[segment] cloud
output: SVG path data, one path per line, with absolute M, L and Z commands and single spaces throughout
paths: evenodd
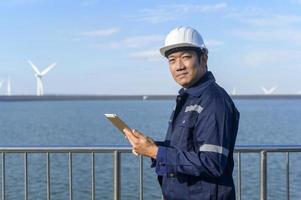
M 291 0 L 291 3 L 296 4 L 297 4 L 301 5 L 301 0 Z
M 243 55 L 241 59 L 242 59 L 243 64 L 250 67 L 264 67 L 273 66 L 271 67 L 279 66 L 290 67 L 294 67 L 300 64 L 301 62 L 299 61 L 301 53 L 301 51 L 299 50 L 279 50 L 263 49 L 259 50 L 257 49 Z
M 218 12 L 223 11 L 226 9 L 227 5 L 226 3 L 218 3 L 220 4 L 202 5 L 183 4 L 175 5 L 163 5 L 157 8 L 151 9 L 146 9 L 140 10 L 141 15 L 143 15 L 138 19 L 140 20 L 152 23 L 160 23 L 175 20 L 183 16 L 198 13 L 203 13 Z
M 265 17 L 261 17 L 245 19 L 246 22 L 253 25 L 258 26 L 274 26 L 287 25 L 301 22 L 301 18 L 300 16 L 292 15 L 273 15 L 271 16 Z
M 145 36 L 140 36 L 130 37 L 123 39 L 123 40 L 107 44 L 101 45 L 101 47 L 116 49 L 117 48 L 139 48 L 153 46 L 157 44 L 158 44 L 158 49 L 160 45 L 164 40 L 164 36 L 162 35 L 143 35 Z
M 225 43 L 224 42 L 219 40 L 210 39 L 205 41 L 206 47 L 212 47 L 221 46 Z
M 296 44 L 301 44 L 301 30 L 289 29 L 272 29 L 264 30 L 261 29 L 257 30 L 234 30 L 230 32 L 231 35 L 245 39 L 258 42 L 275 42 L 276 45 L 283 42 L 287 43 Z
M 295 15 L 293 14 L 289 14 L 282 12 L 276 12 L 271 8 L 248 7 L 247 7 L 234 7 L 227 9 L 227 13 L 226 11 L 224 17 L 230 19 L 237 21 L 250 25 L 261 27 L 270 26 L 275 26 L 288 25 L 292 24 L 299 23 L 301 22 L 301 18 L 299 14 Z
M 92 6 L 98 3 L 98 0 L 84 0 L 82 1 L 81 1 L 80 5 L 84 7 Z
M 116 28 L 102 29 L 91 31 L 86 31 L 81 33 L 82 36 L 95 37 L 103 37 L 112 35 L 120 31 L 120 29 L 115 27 Z
M 31 4 L 36 3 L 42 2 L 45 0 L 11 0 L 9 1 L 1 2 L 0 4 L 5 3 L 8 5 L 16 6 L 21 5 Z
M 158 49 L 150 49 L 152 50 L 140 51 L 134 52 L 129 54 L 130 57 L 144 60 L 153 61 L 158 61 L 163 60 L 163 58 L 161 54 L 160 54 Z

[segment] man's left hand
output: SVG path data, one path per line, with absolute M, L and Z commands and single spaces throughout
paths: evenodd
M 155 159 L 157 154 L 158 148 L 154 141 L 149 137 L 138 131 L 134 129 L 133 129 L 131 133 L 128 133 L 126 134 L 129 140 L 130 140 L 133 147 L 134 152 L 135 152 L 141 155 L 153 158 Z

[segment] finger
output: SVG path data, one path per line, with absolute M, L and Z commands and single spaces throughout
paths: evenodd
M 137 142 L 138 138 L 137 140 L 136 136 L 134 136 L 131 130 L 127 128 L 125 128 L 124 130 L 123 128 L 123 133 L 124 131 L 125 135 L 131 144 L 133 147 L 134 145 L 134 143 Z
M 132 153 L 137 156 L 138 156 L 138 153 L 133 149 L 132 148 Z
M 133 135 L 134 135 L 138 138 L 144 137 L 144 134 L 143 134 L 135 129 L 132 129 L 132 131 Z

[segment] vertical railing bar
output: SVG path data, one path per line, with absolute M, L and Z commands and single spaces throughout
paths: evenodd
M 260 200 L 266 200 L 267 198 L 267 165 L 267 152 L 265 151 L 261 151 L 260 154 Z
M 28 162 L 27 157 L 28 159 L 27 155 L 28 155 L 26 151 L 24 154 L 24 199 L 27 200 L 28 198 Z
M 6 153 L 2 152 L 2 186 L 1 191 L 2 189 L 2 193 L 1 197 L 2 195 L 2 200 L 5 200 L 5 154 Z
M 72 154 L 73 153 L 69 152 L 69 200 L 72 200 L 73 196 L 72 198 Z
M 120 152 L 117 150 L 115 150 L 114 153 L 114 189 L 113 193 L 114 191 L 113 198 L 115 200 L 120 200 L 120 195 L 121 197 L 120 193 L 121 189 L 120 191 Z
M 238 168 L 237 183 L 238 187 L 237 192 L 238 192 L 237 199 L 240 200 L 241 200 L 241 154 L 242 153 L 238 152 L 237 162 Z
M 289 184 L 290 180 L 289 174 L 290 172 L 290 166 L 289 168 L 290 164 L 289 157 L 289 152 L 286 152 L 286 199 L 289 200 L 290 198 L 290 182 Z
M 140 165 L 140 200 L 143 200 L 143 191 L 144 193 L 143 188 L 143 156 L 142 155 L 138 156 L 140 157 L 140 163 L 139 161 Z
M 46 154 L 46 175 L 47 179 L 46 177 L 47 181 L 46 179 L 47 183 L 47 200 L 50 200 L 50 154 L 48 151 Z
M 92 169 L 91 169 L 92 171 L 92 175 L 91 173 L 92 177 L 92 192 L 91 190 L 92 194 L 92 200 L 95 200 L 95 154 L 93 151 L 91 156 L 92 156 L 91 160 L 92 158 L 91 162 L 92 161 L 91 165 Z

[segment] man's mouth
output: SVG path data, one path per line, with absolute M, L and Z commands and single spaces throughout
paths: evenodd
M 179 74 L 178 73 L 177 77 L 180 78 L 184 77 L 189 73 L 187 72 Z

